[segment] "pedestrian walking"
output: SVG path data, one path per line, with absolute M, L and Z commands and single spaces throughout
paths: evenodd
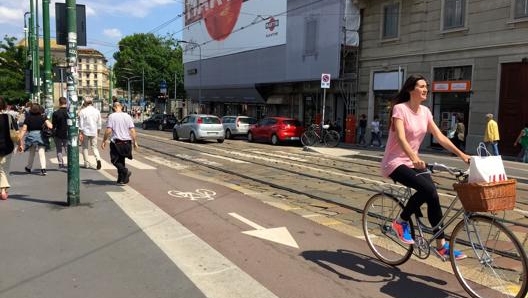
M 493 119 L 494 115 L 490 113 L 486 115 L 487 122 L 485 131 L 484 136 L 484 141 L 487 145 L 491 147 L 491 153 L 496 156 L 500 155 L 498 146 L 498 142 L 500 139 L 498 126 L 497 122 Z
M 367 122 L 366 116 L 365 114 L 361 114 L 358 125 L 359 139 L 358 144 L 363 146 L 366 145 L 365 134 L 366 134 Z
M 93 168 L 88 159 L 89 157 L 88 152 L 90 148 L 95 156 L 96 162 L 96 169 L 101 169 L 101 160 L 97 145 L 98 132 L 101 130 L 102 122 L 100 111 L 93 106 L 93 102 L 91 98 L 86 98 L 84 101 L 84 108 L 80 111 L 79 116 L 79 140 L 82 145 L 82 151 L 84 162 L 85 168 Z
M 0 97 L 0 112 L 1 110 L 0 119 L 0 200 L 8 200 L 8 190 L 10 186 L 8 179 L 8 173 L 11 159 L 11 155 L 13 152 L 16 144 L 14 144 L 10 136 L 10 130 L 13 125 L 13 129 L 18 129 L 18 125 L 15 118 L 11 115 L 9 113 L 7 109 L 7 105 L 4 99 Z
M 106 128 L 101 146 L 103 150 L 105 149 L 107 140 L 110 140 L 110 153 L 111 163 L 117 168 L 118 174 L 117 184 L 128 184 L 132 172 L 126 167 L 125 162 L 126 158 L 132 159 L 132 148 L 137 149 L 138 147 L 136 132 L 132 117 L 128 114 L 123 112 L 121 103 L 115 102 L 113 105 L 113 113 L 108 116 Z
M 55 132 L 54 136 L 54 140 L 56 148 L 56 154 L 59 166 L 59 168 L 66 168 L 64 161 L 63 152 L 67 153 L 68 137 L 68 127 L 67 122 L 68 118 L 67 105 L 67 99 L 64 97 L 59 97 L 59 109 L 53 112 L 52 117 L 52 124 Z
M 45 127 L 52 130 L 53 126 L 52 123 L 47 119 L 46 115 L 42 115 L 42 110 L 39 104 L 33 103 L 20 131 L 20 138 L 24 138 L 24 152 L 29 150 L 28 163 L 24 170 L 28 173 L 31 173 L 34 161 L 35 155 L 38 151 L 38 155 L 40 163 L 40 175 L 44 176 L 47 174 L 46 167 L 46 163 L 45 150 L 49 143 L 46 139 L 42 132 Z
M 371 135 L 370 146 L 372 147 L 374 146 L 374 142 L 375 140 L 378 144 L 378 147 L 383 147 L 381 139 L 381 135 L 380 124 L 379 116 L 376 115 L 371 123 Z
M 458 148 L 462 151 L 464 151 L 465 145 L 464 147 L 465 135 L 465 126 L 463 122 L 463 118 L 461 114 L 458 114 L 456 118 L 456 123 L 454 135 L 452 139 L 451 140 L 456 147 Z
M 427 217 L 432 227 L 436 226 L 440 221 L 443 215 L 436 186 L 426 168 L 426 164 L 419 155 L 419 149 L 427 132 L 431 133 L 440 145 L 451 152 L 456 154 L 463 162 L 469 163 L 470 157 L 456 147 L 440 130 L 434 121 L 431 111 L 421 103 L 427 99 L 428 91 L 426 78 L 420 75 L 410 75 L 392 102 L 389 123 L 389 131 L 387 144 L 381 164 L 382 173 L 384 177 L 389 177 L 393 180 L 416 190 L 407 202 L 398 218 L 393 221 L 392 227 L 398 236 L 401 242 L 408 244 L 414 244 L 408 222 L 413 214 L 420 211 L 421 204 L 427 203 Z M 449 257 L 450 253 L 449 245 L 442 233 L 436 240 L 436 251 L 439 255 Z M 461 259 L 466 257 L 461 251 L 452 251 L 455 259 Z
M 519 160 L 525 163 L 528 163 L 528 123 L 525 123 L 523 128 L 520 132 L 516 140 L 513 145 L 516 146 L 519 144 L 521 145 L 521 150 L 517 156 L 517 160 Z

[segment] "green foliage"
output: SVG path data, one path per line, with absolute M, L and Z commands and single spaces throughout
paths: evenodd
M 19 99 L 26 98 L 28 97 L 25 91 L 24 68 L 24 49 L 20 46 L 16 46 L 17 39 L 14 37 L 9 37 L 5 35 L 3 41 L 0 41 L 0 94 L 8 103 L 18 103 Z
M 175 73 L 177 77 L 177 93 L 180 98 L 184 96 L 182 55 L 181 49 L 177 46 L 176 41 L 172 36 L 168 35 L 164 37 L 156 36 L 150 33 L 142 33 L 125 37 L 119 43 L 119 51 L 113 55 L 116 62 L 113 67 L 115 78 L 115 85 L 127 91 L 127 77 L 130 81 L 130 88 L 136 93 L 142 93 L 142 87 L 141 80 L 144 70 L 145 88 L 145 96 L 148 98 L 154 98 L 159 95 L 160 87 L 160 82 L 164 79 L 167 83 L 170 97 L 174 97 L 174 87 Z

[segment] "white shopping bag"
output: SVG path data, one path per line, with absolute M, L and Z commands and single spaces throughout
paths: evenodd
M 471 156 L 469 174 L 469 183 L 495 182 L 507 180 L 503 163 L 501 156 L 492 156 L 487 149 L 484 143 L 480 143 L 477 149 L 477 156 Z

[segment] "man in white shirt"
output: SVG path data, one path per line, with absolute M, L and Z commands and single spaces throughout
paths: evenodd
M 82 152 L 86 169 L 87 168 L 93 168 L 88 160 L 88 151 L 91 147 L 96 160 L 96 167 L 98 170 L 101 169 L 101 160 L 99 152 L 97 147 L 97 143 L 98 133 L 102 126 L 102 122 L 101 118 L 100 111 L 92 106 L 93 102 L 91 98 L 87 98 L 83 101 L 85 106 L 79 113 L 79 128 L 80 130 L 79 139 L 82 144 Z
M 126 166 L 125 162 L 125 158 L 132 159 L 132 148 L 136 149 L 138 148 L 137 137 L 132 117 L 128 114 L 122 111 L 123 107 L 119 101 L 113 103 L 114 112 L 108 116 L 108 118 L 101 148 L 104 150 L 106 146 L 106 141 L 110 139 L 110 158 L 113 165 L 117 168 L 118 176 L 117 183 L 121 185 L 129 183 L 131 172 Z

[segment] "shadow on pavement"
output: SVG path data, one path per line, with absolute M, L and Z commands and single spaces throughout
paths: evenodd
M 465 297 L 445 290 L 440 288 L 448 283 L 447 282 L 433 277 L 424 275 L 402 272 L 399 268 L 390 266 L 382 263 L 377 260 L 356 252 L 340 249 L 336 251 L 304 251 L 300 255 L 306 259 L 335 274 L 341 279 L 364 283 L 384 283 L 385 285 L 380 288 L 380 291 L 392 297 L 428 297 L 432 298 Z

